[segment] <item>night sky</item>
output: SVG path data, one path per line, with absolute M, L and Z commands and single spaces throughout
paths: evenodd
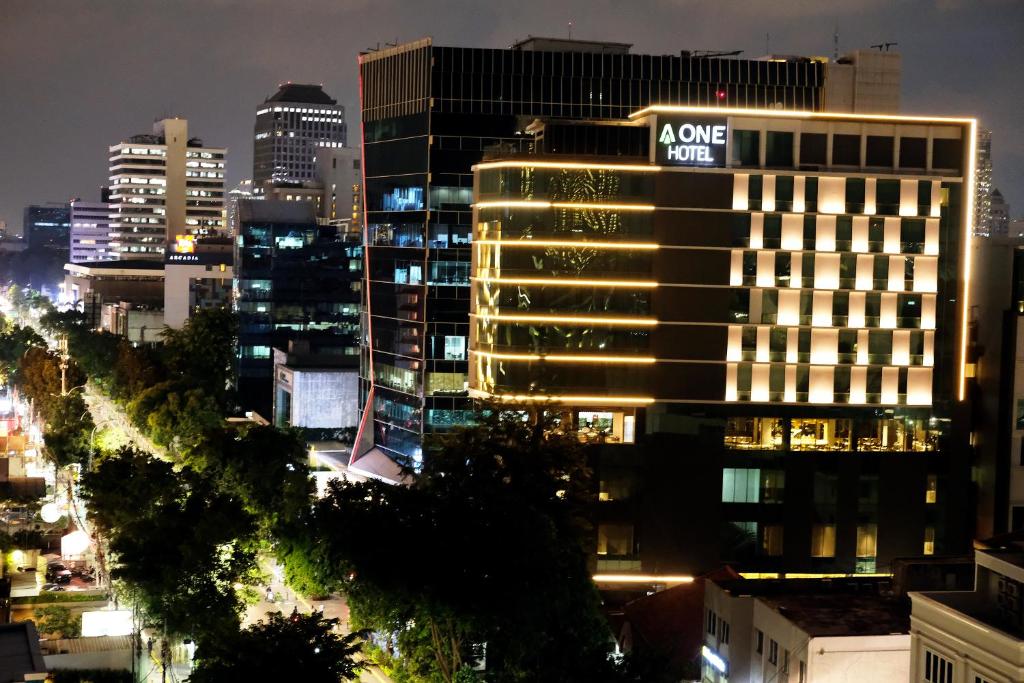
M 975 115 L 994 132 L 994 179 L 1019 216 L 1024 215 L 1024 142 L 1020 135 L 1024 104 L 1024 0 L 700 0 L 315 0 L 0 0 L 0 218 L 18 233 L 25 204 L 81 197 L 94 202 L 107 175 L 107 147 L 127 136 L 150 131 L 153 119 L 172 114 L 190 119 L 190 133 L 212 145 L 229 147 L 227 189 L 251 174 L 252 130 L 256 107 L 284 81 L 323 83 L 327 92 L 346 105 L 350 143 L 358 144 L 356 56 L 367 47 L 431 35 L 437 44 L 501 48 L 529 35 L 565 37 L 571 20 L 573 37 L 634 43 L 635 53 L 674 54 L 683 49 L 743 50 L 745 58 L 764 55 L 768 39 L 772 53 L 832 55 L 834 28 L 838 23 L 840 52 L 883 42 L 896 42 L 903 57 L 903 113 Z

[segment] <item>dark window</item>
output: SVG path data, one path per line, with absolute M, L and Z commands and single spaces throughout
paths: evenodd
M 832 165 L 860 166 L 860 136 L 854 135 L 849 135 L 835 134 L 833 136 Z
M 817 212 L 818 181 L 818 177 L 807 177 L 805 180 L 805 212 Z
M 792 207 L 794 190 L 794 176 L 783 176 L 781 175 L 776 177 L 776 192 L 775 196 L 776 202 L 776 210 L 781 211 L 791 211 Z
M 864 209 L 865 199 L 865 178 L 847 178 L 845 191 L 846 213 L 862 213 Z
M 793 166 L 793 133 L 787 132 L 768 131 L 766 141 L 766 166 L 771 167 L 780 167 L 789 168 Z
M 932 164 L 933 168 L 950 169 L 960 169 L 962 161 L 962 141 L 958 139 L 935 139 L 933 142 L 933 149 Z
M 901 222 L 901 250 L 906 253 L 922 253 L 925 239 L 925 220 L 905 218 Z
M 872 136 L 868 135 L 866 145 L 866 166 L 877 167 L 891 168 L 893 163 L 894 138 L 886 136 Z
M 827 134 L 822 134 L 802 133 L 800 139 L 800 165 L 819 165 L 823 166 L 827 164 Z
M 893 179 L 879 179 L 876 184 L 876 211 L 878 215 L 888 215 L 893 216 L 899 214 L 900 194 L 900 181 Z
M 740 166 L 759 166 L 759 131 L 735 130 L 733 136 L 733 164 Z
M 769 214 L 764 216 L 763 231 L 764 248 L 779 248 L 781 245 L 781 216 L 777 214 Z
M 748 192 L 748 196 L 749 208 L 753 210 L 760 210 L 762 205 L 763 187 L 763 177 L 759 175 L 751 175 L 749 179 Z
M 762 654 L 764 647 L 764 633 L 756 628 L 755 631 L 755 648 L 757 654 Z
M 899 167 L 904 168 L 923 169 L 926 165 L 927 138 L 909 138 L 905 137 L 900 139 Z

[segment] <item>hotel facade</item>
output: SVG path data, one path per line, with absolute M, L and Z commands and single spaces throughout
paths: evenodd
M 492 154 L 475 166 L 468 388 L 472 397 L 518 404 L 539 403 L 560 412 L 595 443 L 600 501 L 595 512 L 597 568 L 600 572 L 698 572 L 728 561 L 753 574 L 802 573 L 884 573 L 895 557 L 965 551 L 972 533 L 968 430 L 953 428 L 965 415 L 969 248 L 974 197 L 975 121 L 959 119 L 652 105 L 621 121 L 535 120 L 526 127 L 532 138 L 531 154 Z

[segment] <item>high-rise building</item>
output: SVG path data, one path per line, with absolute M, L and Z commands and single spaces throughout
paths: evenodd
M 31 205 L 25 208 L 23 218 L 23 237 L 29 248 L 69 249 L 70 221 L 70 204 L 51 203 L 42 205 Z
M 233 237 L 237 235 L 239 231 L 238 210 L 238 201 L 242 199 L 248 199 L 254 196 L 252 179 L 243 179 L 234 189 L 228 192 L 225 204 L 226 208 L 227 231 L 229 235 Z
M 199 138 L 189 138 L 187 121 L 179 118 L 156 121 L 152 135 L 137 135 L 110 147 L 111 247 L 118 259 L 163 260 L 166 250 L 175 244 L 178 236 L 215 236 L 225 234 L 224 189 L 225 149 L 205 147 Z
M 533 154 L 497 149 L 475 166 L 468 388 L 473 398 L 546 407 L 593 441 L 601 496 L 594 512 L 598 572 L 702 572 L 728 561 L 747 572 L 886 573 L 895 557 L 967 552 L 973 530 L 968 412 L 968 302 L 975 120 L 863 115 L 745 108 L 650 106 L 619 122 L 534 120 L 529 128 Z M 379 381 L 415 388 L 416 376 L 375 368 Z M 391 266 L 370 254 L 370 270 Z
M 367 288 L 366 348 L 362 361 L 362 416 L 354 457 L 378 448 L 390 457 L 406 461 L 420 458 L 422 433 L 465 423 L 469 410 L 467 357 L 472 178 L 471 167 L 492 147 L 526 151 L 534 140 L 525 134 L 532 118 L 612 119 L 627 123 L 631 113 L 654 102 L 820 111 L 828 98 L 852 107 L 898 106 L 898 62 L 872 63 L 873 85 L 862 98 L 855 96 L 858 64 L 829 64 L 802 56 L 755 60 L 719 58 L 688 53 L 664 56 L 631 54 L 628 44 L 531 38 L 504 50 L 434 46 L 430 38 L 360 55 Z M 581 127 L 578 139 L 564 141 L 578 150 L 586 147 L 589 130 Z M 625 125 L 621 135 L 633 132 Z
M 279 86 L 278 91 L 264 101 L 257 111 L 254 135 L 253 183 L 258 189 L 268 182 L 300 183 L 316 179 L 316 157 L 321 150 L 345 147 L 347 132 L 343 106 L 324 92 L 321 85 L 286 83 Z
M 1010 218 L 1010 206 L 998 188 L 993 188 L 990 199 L 990 236 L 997 237 L 1006 237 L 1009 235 L 1011 219 Z
M 347 224 L 350 231 L 361 233 L 362 221 L 362 170 L 359 149 L 351 147 L 321 149 L 316 156 L 316 175 L 322 187 L 319 215 L 327 221 Z
M 991 233 L 991 197 L 993 189 L 993 170 L 991 153 L 992 137 L 992 130 L 979 130 L 977 145 L 976 176 L 976 192 L 974 226 L 974 232 L 975 236 L 988 237 Z
M 235 241 L 234 272 L 235 307 L 239 315 L 238 365 L 238 390 L 244 406 L 270 418 L 273 398 L 273 348 L 286 349 L 290 340 L 304 340 L 313 354 L 358 357 L 362 264 L 362 248 L 359 240 L 352 240 L 335 226 L 319 224 L 309 202 L 240 199 L 238 203 L 240 231 Z
M 109 189 L 105 187 L 101 189 L 101 202 L 87 202 L 80 199 L 73 200 L 70 205 L 70 263 L 111 260 L 115 257 L 110 247 L 110 218 Z

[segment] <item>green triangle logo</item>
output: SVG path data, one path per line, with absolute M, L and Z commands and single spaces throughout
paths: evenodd
M 671 125 L 666 123 L 659 137 L 659 142 L 662 144 L 673 144 L 677 141 Z

